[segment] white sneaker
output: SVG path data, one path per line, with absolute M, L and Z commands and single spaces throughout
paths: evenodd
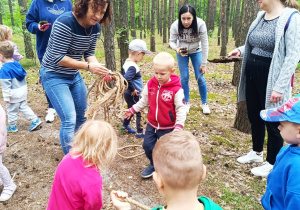
M 185 105 L 186 113 L 189 114 L 189 111 L 191 106 L 189 102 L 186 102 Z
M 45 118 L 45 121 L 48 123 L 50 123 L 54 121 L 56 114 L 56 113 L 55 109 L 51 108 L 50 107 L 47 111 L 46 110 L 47 114 Z
M 263 162 L 263 150 L 259 156 L 255 151 L 251 150 L 250 152 L 245 155 L 238 158 L 237 161 L 240 163 L 244 163 L 259 162 Z
M 264 162 L 261 166 L 257 167 L 251 169 L 251 172 L 256 176 L 267 177 L 272 170 L 273 168 L 273 164 L 272 166 L 269 162 L 265 161 L 267 162 Z
M 203 110 L 203 114 L 210 114 L 211 112 L 207 103 L 205 103 L 201 105 L 201 107 Z
M 7 187 L 4 187 L 0 197 L 0 201 L 5 201 L 9 200 L 15 191 L 17 187 L 13 182 Z

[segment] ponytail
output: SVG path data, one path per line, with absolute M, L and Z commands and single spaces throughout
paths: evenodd
M 297 0 L 296 0 L 280 0 L 284 6 L 297 9 L 298 11 L 299 5 Z

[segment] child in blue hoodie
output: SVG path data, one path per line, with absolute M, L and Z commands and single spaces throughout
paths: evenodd
M 13 60 L 14 47 L 8 42 L 0 42 L 0 61 L 4 63 L 1 69 L 0 74 L 0 78 L 2 86 L 2 92 L 4 100 L 6 104 L 8 119 L 9 126 L 7 126 L 7 132 L 17 132 L 18 130 L 16 123 L 18 119 L 18 112 L 21 111 L 25 116 L 28 120 L 32 121 L 29 131 L 33 131 L 42 123 L 27 104 L 27 85 L 25 76 L 28 74 L 26 72 L 19 62 Z
M 266 193 L 263 196 L 261 201 L 264 208 L 269 210 L 270 209 L 299 209 L 300 199 L 300 123 L 300 95 L 297 95 L 279 108 L 263 110 L 260 114 L 262 119 L 269 122 L 281 122 L 278 128 L 282 137 L 289 145 L 282 148 L 276 157 L 276 161 L 272 171 L 268 176 Z

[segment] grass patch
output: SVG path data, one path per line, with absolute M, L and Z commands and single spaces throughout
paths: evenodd
M 225 144 L 232 148 L 236 147 L 235 146 L 234 144 L 224 138 L 223 138 L 220 136 L 213 135 L 209 137 L 211 138 L 209 139 L 214 140 L 220 142 L 221 144 Z

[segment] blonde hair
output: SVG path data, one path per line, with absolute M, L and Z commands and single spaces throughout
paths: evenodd
M 190 132 L 186 131 L 174 131 L 161 137 L 156 144 L 153 151 L 153 158 L 154 166 L 156 171 L 161 177 L 165 184 L 167 184 L 170 188 L 175 189 L 192 189 L 196 187 L 200 182 L 202 177 L 203 171 L 203 163 L 201 151 L 200 146 L 196 139 Z
M 1 42 L 0 43 L 0 54 L 1 54 L 7 59 L 8 59 L 12 58 L 14 53 L 14 49 L 12 45 L 7 41 L 3 41 Z
M 8 38 L 10 33 L 11 35 L 12 33 L 13 32 L 11 28 L 5 25 L 0 25 L 0 41 L 6 41 Z
M 98 120 L 89 120 L 83 124 L 83 125 L 75 135 L 74 140 L 71 144 L 72 148 L 70 150 L 70 155 L 74 158 L 82 156 L 83 160 L 86 164 L 86 167 L 95 166 L 100 170 L 105 166 L 109 165 L 114 159 L 117 153 L 117 136 L 115 132 L 110 124 L 106 122 Z
M 298 10 L 299 6 L 299 5 L 298 1 L 294 0 L 280 0 L 283 5 L 287 7 L 294 8 Z
M 154 57 L 153 62 L 154 65 L 161 65 L 167 67 L 171 69 L 173 69 L 175 65 L 175 60 L 172 55 L 166 52 L 161 52 L 159 53 Z

